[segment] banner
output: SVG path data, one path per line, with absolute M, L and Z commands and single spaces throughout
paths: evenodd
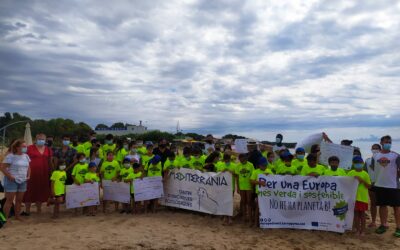
M 319 177 L 303 176 L 283 176 L 277 175 L 271 176 L 259 175 L 259 179 L 266 180 L 266 187 L 259 187 L 260 192 L 258 196 L 260 215 L 260 228 L 291 228 L 317 230 L 331 231 L 343 233 L 346 229 L 351 231 L 354 213 L 354 207 L 358 183 L 353 177 L 333 177 L 323 176 Z
M 72 184 L 74 185 L 67 185 L 66 188 L 66 209 L 98 205 L 100 204 L 99 195 L 99 184 L 97 183 L 86 183 L 84 184 L 78 185 Z
M 155 199 L 161 198 L 163 195 L 163 186 L 162 177 L 158 176 L 154 176 L 156 177 L 146 177 L 142 179 L 138 179 L 134 180 L 133 185 L 135 192 L 135 201 L 141 201 Z
M 316 144 L 320 144 L 322 142 L 323 138 L 323 134 L 321 133 L 317 133 L 308 136 L 301 141 L 296 144 L 296 148 L 298 148 L 300 147 L 305 149 L 306 153 L 310 153 L 310 152 L 312 145 Z
M 236 139 L 234 143 L 234 146 L 235 152 L 240 153 L 247 153 L 248 151 L 247 147 L 248 141 L 247 139 Z
M 161 204 L 174 207 L 196 211 L 218 215 L 226 215 L 233 216 L 233 210 L 232 177 L 230 172 L 221 173 L 201 172 L 197 170 L 185 169 L 181 169 L 175 169 L 169 172 L 167 179 L 164 183 L 164 196 L 161 200 Z
M 129 183 L 121 182 L 114 182 L 110 180 L 103 180 L 102 182 L 103 194 L 103 200 L 110 201 L 115 201 L 128 204 L 129 202 L 130 204 L 130 185 Z
M 352 166 L 352 161 L 354 148 L 350 146 L 341 145 L 332 143 L 322 142 L 321 142 L 320 146 L 320 150 L 321 154 L 319 160 L 320 163 L 326 166 L 329 166 L 328 159 L 332 156 L 337 156 L 340 160 L 340 162 L 339 167 L 344 169 L 346 170 L 350 170 Z

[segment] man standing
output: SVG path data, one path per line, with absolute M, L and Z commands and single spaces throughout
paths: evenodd
M 388 228 L 387 219 L 388 221 L 388 206 L 394 207 L 394 213 L 396 226 L 396 230 L 393 235 L 400 238 L 400 185 L 399 181 L 400 173 L 400 158 L 398 153 L 391 151 L 391 145 L 392 141 L 390 135 L 382 136 L 380 143 L 382 147 L 381 151 L 373 156 L 372 166 L 374 167 L 376 177 L 375 183 L 376 205 L 379 206 L 379 212 L 381 224 L 377 229 L 375 233 L 381 234 L 385 233 Z

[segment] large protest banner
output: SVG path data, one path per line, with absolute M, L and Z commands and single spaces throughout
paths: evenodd
M 98 183 L 85 183 L 87 184 L 75 185 L 76 184 L 66 186 L 66 206 L 69 210 L 69 208 L 74 208 L 90 206 L 98 205 L 100 204 L 99 197 L 99 187 Z
M 290 228 L 319 230 L 341 232 L 351 229 L 354 215 L 354 207 L 358 182 L 352 177 L 334 177 L 322 176 L 317 178 L 309 176 L 282 176 L 278 175 L 272 176 L 259 175 L 259 179 L 266 180 L 266 187 L 259 187 L 260 192 L 258 197 L 260 212 L 260 228 Z
M 233 216 L 233 211 L 232 178 L 231 173 L 226 172 L 220 173 L 205 172 L 204 173 L 197 170 L 185 169 L 174 169 L 169 173 L 165 182 L 164 183 L 164 197 L 160 200 L 163 205 L 218 215 L 226 215 Z
M 142 179 L 136 179 L 132 184 L 134 188 L 135 192 L 135 201 L 141 201 L 154 199 L 161 198 L 163 195 L 163 188 L 162 177 L 158 176 L 153 176 L 155 177 L 146 177 Z
M 123 203 L 130 203 L 130 185 L 129 183 L 121 182 L 115 182 L 108 180 L 104 180 L 102 181 L 103 193 L 103 200 L 110 201 L 115 201 Z
M 332 156 L 336 156 L 340 159 L 339 166 L 339 167 L 347 170 L 351 169 L 353 156 L 354 148 L 350 146 L 341 145 L 332 143 L 322 142 L 321 142 L 320 146 L 320 150 L 321 154 L 319 158 L 319 162 L 325 166 L 329 166 L 328 159 Z

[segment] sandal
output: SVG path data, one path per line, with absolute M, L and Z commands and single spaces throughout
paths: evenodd
M 382 234 L 386 232 L 387 231 L 387 227 L 386 227 L 383 225 L 380 226 L 374 231 L 378 234 Z
M 398 238 L 400 238 L 400 228 L 396 228 L 396 230 L 393 235 L 394 236 Z

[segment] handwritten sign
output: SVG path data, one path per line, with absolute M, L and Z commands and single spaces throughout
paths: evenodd
M 319 160 L 320 163 L 327 166 L 329 165 L 328 161 L 329 157 L 333 156 L 337 156 L 339 158 L 340 162 L 339 167 L 347 170 L 351 169 L 354 148 L 350 146 L 340 145 L 332 143 L 322 142 L 321 142 L 320 146 L 320 150 L 321 154 Z
M 115 182 L 108 180 L 103 180 L 102 184 L 103 188 L 103 199 L 109 201 L 115 201 L 123 203 L 130 203 L 130 185 L 129 183 L 121 182 Z
M 141 179 L 137 179 L 133 182 L 135 193 L 135 201 L 140 201 L 156 199 L 161 198 L 163 195 L 163 188 L 162 177 L 158 176 L 154 176 L 156 177 L 148 177 Z
M 74 185 L 67 185 L 66 188 L 66 205 L 67 209 L 74 208 L 99 205 L 100 204 L 99 197 L 99 187 L 98 183 L 87 183 L 79 185 L 72 184 Z

